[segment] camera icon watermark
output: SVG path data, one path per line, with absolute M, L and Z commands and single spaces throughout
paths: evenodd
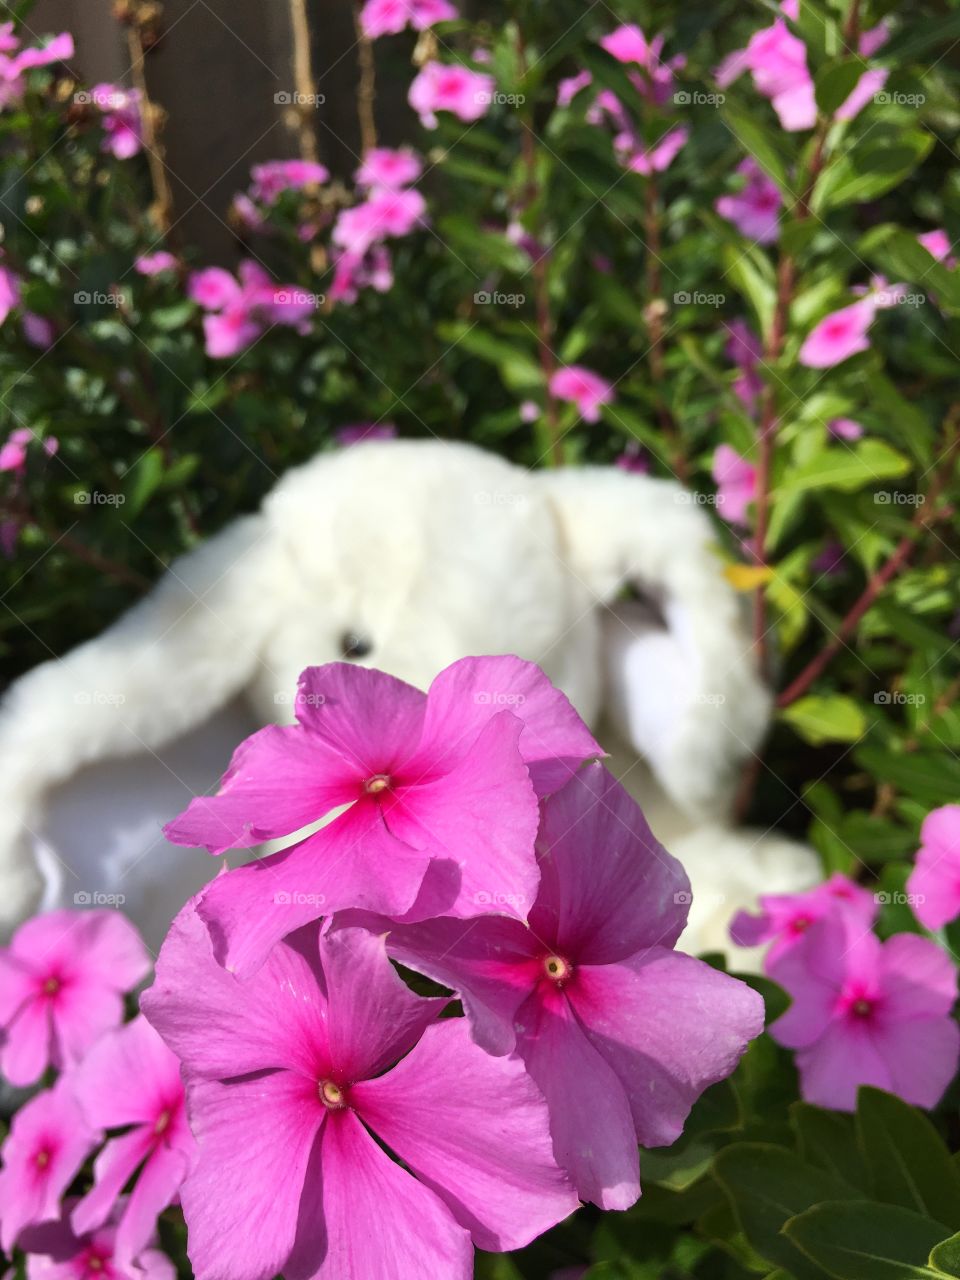
M 873 102 L 877 105 L 888 105 L 905 106 L 915 108 L 923 105 L 926 101 L 926 95 L 919 93 L 908 94 L 897 92 L 889 92 L 883 91 L 873 95 Z
M 524 105 L 527 97 L 523 94 L 504 93 L 500 91 L 491 92 L 483 90 L 474 94 L 474 101 L 479 105 L 489 106 L 494 105 L 516 107 Z
M 114 493 L 107 493 L 97 490 L 92 491 L 80 491 L 75 493 L 73 498 L 75 505 L 92 506 L 111 506 L 118 507 L 124 505 L 126 501 L 126 495 Z
M 518 910 L 523 910 L 527 905 L 527 901 L 524 895 L 481 890 L 474 895 L 474 901 L 477 906 L 507 907 Z
M 122 307 L 128 305 L 128 296 L 122 291 L 116 292 L 86 291 L 82 290 L 74 293 L 73 298 L 74 304 L 80 306 L 89 306 L 87 305 Z
M 74 704 L 87 706 L 98 705 L 122 706 L 126 701 L 126 697 L 123 693 L 97 690 L 93 691 L 81 690 L 74 693 L 73 698 Z
M 707 93 L 699 91 L 678 90 L 673 95 L 673 104 L 685 106 L 689 105 L 717 107 L 723 105 L 726 100 L 726 94 L 713 92 Z
M 473 499 L 474 503 L 479 506 L 500 507 L 518 507 L 526 501 L 525 495 L 519 493 L 503 490 L 483 490 L 474 492 Z
M 291 91 L 278 91 L 273 96 L 274 104 L 280 106 L 311 107 L 315 108 L 322 105 L 326 102 L 326 95 L 318 93 L 306 94 L 295 90 Z
M 80 907 L 88 906 L 99 907 L 122 907 L 126 902 L 126 896 L 121 893 L 108 893 L 97 890 L 79 890 L 73 894 L 74 905 Z
M 924 504 L 926 500 L 925 495 L 898 491 L 879 491 L 873 495 L 874 504 L 887 505 L 919 506 Z
M 326 303 L 326 295 L 308 292 L 297 289 L 281 289 L 275 291 L 273 299 L 275 305 L 289 305 L 321 307 Z
M 326 895 L 321 893 L 313 893 L 296 890 L 289 891 L 281 890 L 274 893 L 272 901 L 276 905 L 309 906 L 323 908 L 327 900 Z
M 927 900 L 926 895 L 899 891 L 881 891 L 873 894 L 875 903 L 880 906 L 891 905 L 897 905 L 913 907 L 924 904 Z
M 679 306 L 693 305 L 706 306 L 717 308 L 725 304 L 726 295 L 722 293 L 705 292 L 697 290 L 692 292 L 684 291 L 679 291 L 673 294 L 673 304 Z
M 877 705 L 907 705 L 916 706 L 925 704 L 927 700 L 924 694 L 903 693 L 897 690 L 882 690 L 874 693 L 873 702 Z
M 512 706 L 522 706 L 526 701 L 526 697 L 522 693 L 498 691 L 479 691 L 474 694 L 474 702 L 478 705 L 507 707 Z
M 490 305 L 511 307 L 515 309 L 524 305 L 526 301 L 526 295 L 521 293 L 505 293 L 497 291 L 490 292 L 481 290 L 476 292 L 473 296 L 473 302 L 477 305 Z

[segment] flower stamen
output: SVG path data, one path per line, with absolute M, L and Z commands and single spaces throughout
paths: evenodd
M 364 788 L 367 794 L 378 794 L 389 787 L 391 780 L 389 776 L 384 774 L 379 774 L 371 777 L 364 782 Z
M 344 1090 L 332 1080 L 324 1080 L 319 1083 L 319 1092 L 320 1098 L 328 1110 L 337 1110 L 344 1109 L 346 1105 Z

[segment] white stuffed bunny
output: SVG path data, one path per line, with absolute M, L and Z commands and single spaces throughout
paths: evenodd
M 729 917 L 761 893 L 799 890 L 819 878 L 813 853 L 782 838 L 730 828 L 730 807 L 738 770 L 765 732 L 771 700 L 757 678 L 735 595 L 724 579 L 706 515 L 678 484 L 596 466 L 532 473 L 471 446 L 438 442 L 372 442 L 320 456 L 285 475 L 255 516 L 242 518 L 171 567 L 152 593 L 101 636 L 27 674 L 11 688 L 0 714 L 0 919 L 7 928 L 37 907 L 118 901 L 157 946 L 176 910 L 220 865 L 207 854 L 167 845 L 159 830 L 195 793 L 212 789 L 239 740 L 259 724 L 291 720 L 297 677 L 304 667 L 347 657 L 425 688 L 440 669 L 464 655 L 510 653 L 536 661 L 567 694 L 611 753 L 610 766 L 640 800 L 656 833 L 686 865 L 694 886 L 694 909 L 683 944 L 688 950 L 724 948 Z

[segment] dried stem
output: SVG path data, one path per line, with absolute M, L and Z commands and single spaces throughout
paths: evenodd
M 315 162 L 319 161 L 319 150 L 313 119 L 317 94 L 312 68 L 311 41 L 306 0 L 289 0 L 293 50 L 293 67 L 296 96 L 296 110 L 298 141 L 301 158 L 306 161 Z
M 152 212 L 160 233 L 166 235 L 170 230 L 173 219 L 173 196 L 166 169 L 164 148 L 159 139 L 159 127 L 164 117 L 163 109 L 153 102 L 149 95 L 144 64 L 145 51 L 141 30 L 134 20 L 127 27 L 127 38 L 133 82 L 140 94 L 143 136 L 154 197 Z
M 378 139 L 375 114 L 376 84 L 376 71 L 374 50 L 372 40 L 365 34 L 360 18 L 360 5 L 354 4 L 354 22 L 357 40 L 359 75 L 357 94 L 357 109 L 361 138 L 362 151 L 365 154 L 377 146 Z

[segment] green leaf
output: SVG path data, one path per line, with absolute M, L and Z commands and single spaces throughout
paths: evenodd
M 866 259 L 891 278 L 909 281 L 936 295 L 938 305 L 947 305 L 952 309 L 960 309 L 960 272 L 949 270 L 922 246 L 913 234 L 890 223 L 874 228 L 859 241 L 858 250 Z
M 932 135 L 917 129 L 886 129 L 883 137 L 872 131 L 865 140 L 852 147 L 827 167 L 817 184 L 812 204 L 815 212 L 822 214 L 827 210 L 846 204 L 872 200 L 899 185 L 928 154 L 935 142 Z
M 765 338 L 769 333 L 773 319 L 776 296 L 774 276 L 768 260 L 756 246 L 745 252 L 738 246 L 725 245 L 722 250 L 725 273 L 753 309 L 761 335 Z
M 871 1087 L 862 1087 L 859 1092 L 856 1119 L 859 1140 L 869 1168 L 872 1191 L 878 1199 L 913 1210 L 955 1229 L 960 1228 L 960 1173 L 951 1162 L 949 1152 L 929 1119 L 900 1098 Z
M 837 694 L 804 696 L 780 712 L 780 718 L 792 726 L 799 736 L 816 747 L 827 742 L 857 742 L 867 730 L 866 714 L 858 702 L 848 696 Z
M 784 151 L 780 134 L 760 123 L 756 114 L 731 103 L 727 103 L 721 110 L 721 116 L 742 149 L 751 156 L 786 195 L 793 195 L 789 175 L 790 156 Z
M 825 1203 L 809 1209 L 786 1223 L 784 1233 L 808 1258 L 837 1280 L 935 1280 L 937 1273 L 926 1265 L 931 1250 L 945 1238 L 945 1229 L 939 1224 L 903 1208 L 864 1201 Z
M 960 1277 L 960 1232 L 939 1244 L 932 1250 L 929 1259 L 929 1263 L 947 1276 L 954 1277 Z
M 846 1114 L 822 1109 L 805 1102 L 796 1102 L 790 1108 L 791 1123 L 797 1134 L 800 1153 L 806 1162 L 822 1169 L 858 1190 L 866 1191 L 869 1185 L 866 1165 L 857 1144 L 853 1118 Z
M 775 495 L 778 500 L 785 494 L 824 488 L 850 492 L 872 483 L 903 475 L 910 470 L 910 461 L 886 442 L 873 438 L 863 438 L 852 447 L 826 447 L 801 466 L 786 470 Z
M 795 1154 L 777 1146 L 757 1143 L 741 1143 L 729 1146 L 719 1153 L 714 1162 L 714 1174 L 730 1199 L 738 1220 L 750 1244 L 774 1266 L 783 1267 L 798 1280 L 823 1280 L 824 1270 L 810 1261 L 781 1231 L 785 1223 L 812 1205 L 826 1200 L 845 1199 L 855 1194 L 843 1183 L 821 1170 L 804 1163 Z
M 164 462 L 162 451 L 158 448 L 152 448 L 142 455 L 126 475 L 124 489 L 127 505 L 126 516 L 128 520 L 138 516 L 163 480 Z
M 914 799 L 931 807 L 955 802 L 960 794 L 960 760 L 943 751 L 919 750 L 909 753 L 897 753 L 884 748 L 864 745 L 855 752 L 856 762 L 868 770 L 880 781 L 888 782 Z
M 863 60 L 859 58 L 850 58 L 836 61 L 828 64 L 819 71 L 815 80 L 815 94 L 818 109 L 823 116 L 831 117 L 849 96 L 863 74 Z

